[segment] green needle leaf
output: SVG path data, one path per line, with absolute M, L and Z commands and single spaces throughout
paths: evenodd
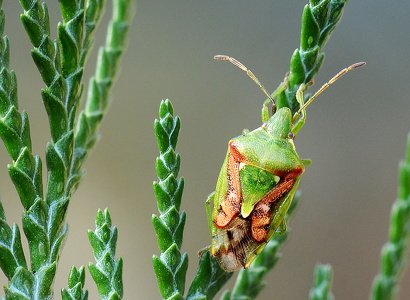
M 85 270 L 83 266 L 78 269 L 78 270 L 74 267 L 71 269 L 68 281 L 68 289 L 62 289 L 61 293 L 62 297 L 63 300 L 87 300 L 88 298 L 88 292 L 87 290 L 83 290 L 85 281 Z
M 378 275 L 374 279 L 370 297 L 373 300 L 386 300 L 395 299 L 399 289 L 398 283 L 404 269 L 407 253 L 408 243 L 410 232 L 410 143 L 410 133 L 407 140 L 407 146 L 406 157 L 399 165 L 399 182 L 398 197 L 393 204 L 391 209 L 389 239 L 382 248 L 381 253 L 380 270 Z
M 38 0 L 19 0 L 24 12 L 20 17 L 33 47 L 31 54 L 45 85 L 41 93 L 49 121 L 51 138 L 46 150 L 47 174 L 47 194 L 43 196 L 42 162 L 39 157 L 33 155 L 28 116 L 24 111 L 20 112 L 18 108 L 16 75 L 9 68 L 10 49 L 7 37 L 0 38 L 0 136 L 12 160 L 8 168 L 9 174 L 17 190 L 24 209 L 22 220 L 23 229 L 28 241 L 31 267 L 27 267 L 21 244 L 20 232 L 16 225 L 8 226 L 0 202 L 0 266 L 9 280 L 5 290 L 6 299 L 51 299 L 53 295 L 52 287 L 54 280 L 56 267 L 68 230 L 65 218 L 69 201 L 83 174 L 82 164 L 95 141 L 99 124 L 107 106 L 109 93 L 125 43 L 127 32 L 131 19 L 132 0 L 113 0 L 114 10 L 112 20 L 108 29 L 106 46 L 102 50 L 106 61 L 101 63 L 106 70 L 105 64 L 110 63 L 108 75 L 100 80 L 111 83 L 101 88 L 99 80 L 96 85 L 103 93 L 92 99 L 99 108 L 99 119 L 93 111 L 87 120 L 80 116 L 78 126 L 85 125 L 85 131 L 79 130 L 79 135 L 85 142 L 79 148 L 76 143 L 75 126 L 77 112 L 83 92 L 82 76 L 87 54 L 91 49 L 94 31 L 101 16 L 105 4 L 105 0 L 59 0 L 63 22 L 57 26 L 57 39 L 52 39 L 50 35 L 50 26 L 47 5 Z M 84 283 L 82 268 L 78 272 L 73 270 L 70 276 L 69 289 L 62 292 L 63 299 L 86 299 L 87 293 L 82 291 Z M 119 299 L 122 295 L 122 285 L 121 281 L 122 259 L 113 266 L 114 290 L 107 299 Z M 4 11 L 0 8 L 0 34 L 3 35 L 5 22 Z M 115 249 L 114 237 L 110 242 L 111 249 Z
M 110 299 L 122 299 L 123 293 L 122 273 L 123 261 L 121 257 L 115 260 L 116 243 L 118 234 L 116 227 L 111 225 L 111 217 L 107 208 L 103 212 L 99 209 L 95 221 L 96 229 L 93 231 L 89 230 L 88 235 L 90 243 L 92 247 L 96 264 L 89 263 L 89 270 L 97 286 L 101 299 L 107 300 Z
M 318 72 L 323 62 L 324 56 L 322 50 L 331 34 L 339 22 L 343 14 L 343 9 L 348 0 L 310 0 L 310 4 L 306 5 L 303 11 L 300 44 L 300 49 L 296 49 L 291 58 L 290 65 L 290 74 L 288 78 L 288 87 L 277 98 L 277 108 L 285 107 L 289 107 L 294 115 L 299 108 L 299 104 L 296 99 L 296 93 L 301 84 L 308 84 Z
M 334 298 L 330 290 L 331 286 L 332 276 L 332 267 L 329 265 L 320 265 L 320 264 L 315 267 L 314 278 L 314 287 L 310 290 L 309 297 L 310 300 L 333 300 Z
M 153 215 L 152 222 L 157 235 L 158 243 L 161 254 L 159 257 L 154 255 L 152 261 L 158 284 L 163 299 L 184 299 L 185 278 L 188 265 L 188 257 L 186 253 L 181 254 L 180 250 L 182 246 L 183 232 L 186 216 L 184 211 L 180 212 L 180 207 L 184 183 L 183 178 L 177 179 L 180 166 L 180 156 L 175 151 L 180 125 L 180 121 L 178 117 L 173 117 L 173 109 L 170 100 L 161 101 L 159 112 L 160 120 L 155 120 L 154 129 L 157 139 L 160 155 L 156 161 L 156 168 L 159 181 L 153 183 L 154 193 L 157 200 L 157 204 L 160 216 Z

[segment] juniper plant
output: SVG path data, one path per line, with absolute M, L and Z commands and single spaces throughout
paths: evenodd
M 399 291 L 398 282 L 403 272 L 404 268 L 408 245 L 410 230 L 410 133 L 407 139 L 407 147 L 405 159 L 400 162 L 399 169 L 399 183 L 397 199 L 393 204 L 391 210 L 389 234 L 389 240 L 382 248 L 381 252 L 380 271 L 374 280 L 370 299 L 375 300 L 386 300 L 395 299 Z
M 155 121 L 155 131 L 160 152 L 156 167 L 159 181 L 154 183 L 154 190 L 160 215 L 152 217 L 161 255 L 153 257 L 154 270 L 157 277 L 160 293 L 164 299 L 212 299 L 233 274 L 223 271 L 215 259 L 206 250 L 200 258 L 196 274 L 190 285 L 186 296 L 184 296 L 187 264 L 187 253 L 181 254 L 182 240 L 182 233 L 186 216 L 185 212 L 180 212 L 183 178 L 177 179 L 180 163 L 180 157 L 175 151 L 179 128 L 179 117 L 173 117 L 173 109 L 170 101 L 161 102 L 159 115 L 160 119 Z M 341 18 L 346 1 L 342 0 L 310 0 L 303 10 L 300 44 L 291 57 L 289 74 L 286 89 L 277 96 L 277 108 L 288 107 L 294 113 L 298 111 L 300 105 L 296 99 L 296 93 L 302 85 L 308 86 L 322 65 L 324 57 L 322 50 Z M 408 153 L 406 161 L 401 165 L 399 198 L 393 207 L 390 241 L 382 250 L 382 271 L 375 279 L 372 299 L 392 299 L 397 286 L 399 275 L 403 268 L 403 258 L 408 240 L 408 223 L 410 219 L 408 200 L 409 196 L 409 178 Z M 288 232 L 283 235 L 274 235 L 265 248 L 258 256 L 248 269 L 239 271 L 233 291 L 225 290 L 220 299 L 226 300 L 243 299 L 255 299 L 266 284 L 263 279 L 267 272 L 272 269 L 279 258 L 278 248 L 287 238 Z M 317 265 L 314 275 L 314 285 L 309 294 L 311 300 L 334 300 L 331 290 L 332 270 L 331 265 Z M 286 217 L 289 218 L 301 196 L 298 192 Z
M 334 299 L 333 295 L 330 290 L 331 286 L 332 272 L 332 267 L 329 265 L 317 265 L 314 271 L 314 287 L 310 290 L 309 297 L 310 300 L 332 300 Z
M 108 27 L 106 44 L 100 49 L 96 71 L 89 84 L 87 94 L 83 97 L 83 77 L 84 67 L 93 44 L 94 32 L 104 11 L 106 0 L 59 0 L 62 22 L 57 25 L 57 38 L 51 38 L 47 4 L 36 0 L 20 0 L 22 11 L 21 20 L 33 47 L 31 54 L 45 85 L 41 93 L 49 121 L 51 139 L 46 148 L 45 158 L 48 178 L 42 179 L 42 159 L 33 153 L 31 142 L 28 114 L 20 110 L 17 95 L 17 77 L 9 65 L 10 52 L 9 39 L 4 35 L 5 17 L 0 1 L 0 136 L 12 161 L 8 168 L 9 175 L 16 188 L 23 208 L 22 229 L 28 243 L 29 259 L 23 249 L 19 225 L 6 223 L 6 214 L 0 201 L 0 267 L 8 280 L 3 299 L 51 299 L 54 295 L 53 283 L 68 227 L 65 218 L 70 200 L 85 173 L 82 166 L 99 136 L 99 126 L 108 106 L 108 96 L 117 72 L 119 60 L 123 52 L 132 11 L 132 0 L 113 0 L 113 15 Z M 206 250 L 200 257 L 196 274 L 185 293 L 188 254 L 181 252 L 186 213 L 180 210 L 184 179 L 178 178 L 181 159 L 176 149 L 180 124 L 179 117 L 174 117 L 172 103 L 167 99 L 161 103 L 155 129 L 160 155 L 156 162 L 158 181 L 153 184 L 160 216 L 152 216 L 161 254 L 152 258 L 162 299 L 213 299 L 233 274 L 222 270 L 217 261 Z M 286 89 L 277 97 L 277 108 L 288 107 L 295 113 L 299 108 L 296 93 L 300 86 L 309 84 L 322 65 L 324 56 L 322 49 L 340 20 L 347 0 L 310 0 L 303 10 L 300 46 L 292 55 Z M 371 299 L 393 299 L 398 290 L 398 281 L 403 270 L 409 232 L 410 141 L 409 137 L 406 159 L 400 166 L 400 182 L 398 198 L 392 208 L 389 241 L 382 249 L 380 274 L 374 280 Z M 89 239 L 96 262 L 88 264 L 89 270 L 96 284 L 101 299 L 119 299 L 123 298 L 122 272 L 123 260 L 115 258 L 118 230 L 113 226 L 109 212 L 105 210 L 97 213 L 95 231 L 89 231 Z M 239 271 L 234 288 L 223 292 L 220 299 L 255 299 L 266 284 L 264 277 L 275 265 L 279 258 L 278 248 L 288 238 L 287 234 L 274 236 L 248 269 Z M 314 286 L 310 292 L 310 299 L 334 299 L 331 291 L 332 271 L 330 265 L 317 265 L 314 277 Z M 67 288 L 62 290 L 62 299 L 88 299 L 88 293 L 85 289 L 85 267 L 71 268 Z M 290 217 L 300 198 L 298 192 L 286 217 Z M 79 109 L 82 98 L 86 101 L 84 111 Z
M 44 181 L 42 177 L 42 159 L 32 153 L 29 119 L 26 112 L 19 110 L 17 95 L 17 75 L 10 69 L 9 62 L 10 50 L 8 37 L 3 36 L 5 21 L 4 11 L 0 8 L 0 33 L 2 37 L 0 44 L 0 136 L 13 162 L 8 167 L 9 174 L 17 190 L 24 210 L 22 218 L 22 227 L 28 242 L 30 259 L 29 265 L 22 249 L 19 227 L 15 224 L 10 227 L 6 222 L 4 210 L 0 207 L 0 265 L 9 282 L 5 289 L 5 299 L 51 299 L 53 295 L 53 283 L 68 226 L 65 222 L 65 218 L 70 200 L 84 173 L 82 165 L 98 137 L 99 126 L 108 104 L 108 96 L 118 68 L 118 63 L 124 48 L 126 37 L 132 14 L 132 0 L 113 0 L 113 15 L 108 26 L 106 44 L 100 49 L 96 71 L 90 82 L 85 101 L 85 109 L 78 114 L 79 107 L 83 94 L 83 78 L 84 66 L 93 44 L 94 33 L 104 10 L 106 0 L 59 0 L 62 22 L 57 25 L 57 39 L 51 39 L 49 17 L 46 3 L 35 0 L 19 0 L 23 11 L 21 19 L 33 47 L 31 54 L 45 85 L 41 92 L 42 99 L 48 116 L 51 136 L 51 140 L 46 147 L 46 166 L 49 177 Z M 121 260 L 113 263 L 115 272 L 111 273 L 114 279 L 107 279 L 97 274 L 105 269 L 100 260 L 106 262 L 106 252 L 112 259 L 115 253 L 116 229 L 109 229 L 111 223 L 108 212 L 98 214 L 96 222 L 98 228 L 95 234 L 90 234 L 90 239 L 97 262 L 89 267 L 103 299 L 119 299 L 123 296 L 119 281 L 113 287 L 111 282 L 121 280 Z M 69 279 L 69 288 L 62 293 L 63 299 L 87 299 L 87 292 L 82 290 L 84 283 L 84 267 L 72 269 Z M 112 231 L 110 240 L 98 236 L 101 230 Z M 99 238 L 109 244 L 105 246 L 98 242 Z
M 186 297 L 183 296 L 187 261 L 186 254 L 181 255 L 180 251 L 182 243 L 182 231 L 185 218 L 185 212 L 178 214 L 182 189 L 182 179 L 176 184 L 180 161 L 179 155 L 174 154 L 179 126 L 179 119 L 172 120 L 172 107 L 168 100 L 160 104 L 160 120 L 155 122 L 155 130 L 161 155 L 157 160 L 157 171 L 159 182 L 153 184 L 161 217 L 154 217 L 154 227 L 156 231 L 161 252 L 160 258 L 154 256 L 153 263 L 161 294 L 164 299 L 212 299 L 219 290 L 232 275 L 222 270 L 214 259 L 206 251 L 201 257 L 196 275 L 191 284 Z M 278 108 L 289 107 L 295 113 L 300 106 L 296 98 L 296 92 L 302 84 L 308 85 L 318 71 L 323 61 L 324 56 L 322 49 L 341 18 L 346 1 L 324 0 L 320 1 L 312 0 L 305 6 L 302 17 L 302 25 L 300 49 L 296 49 L 291 59 L 287 87 L 279 96 L 277 102 Z M 221 299 L 254 299 L 264 286 L 263 278 L 266 274 L 275 264 L 279 257 L 277 251 L 280 244 L 286 239 L 287 235 L 274 237 L 254 262 L 248 269 L 240 271 L 233 292 L 225 291 Z M 294 206 L 289 211 L 289 215 L 293 210 Z M 171 213 L 176 216 L 171 218 Z M 295 205 L 299 196 L 295 200 Z

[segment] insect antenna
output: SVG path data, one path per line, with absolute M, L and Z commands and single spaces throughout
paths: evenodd
M 275 102 L 274 100 L 265 88 L 254 74 L 244 65 L 240 62 L 234 58 L 226 55 L 215 55 L 214 58 L 216 60 L 227 60 L 242 70 L 246 72 L 246 73 L 260 88 L 271 101 L 275 104 Z
M 311 102 L 332 84 L 348 72 L 355 69 L 365 65 L 367 63 L 363 62 L 358 62 L 353 64 L 348 67 L 343 69 L 339 72 L 327 82 L 312 96 L 302 105 L 296 113 L 295 112 L 294 119 L 298 116 Z

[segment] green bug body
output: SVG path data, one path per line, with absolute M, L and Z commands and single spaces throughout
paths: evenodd
M 228 142 L 228 150 L 217 181 L 215 192 L 208 197 L 207 204 L 208 221 L 212 239 L 211 252 L 225 271 L 232 272 L 241 268 L 247 268 L 262 250 L 275 233 L 284 233 L 286 229 L 285 217 L 297 189 L 304 167 L 311 161 L 301 159 L 297 153 L 294 144 L 293 139 L 304 124 L 306 119 L 305 108 L 322 92 L 331 84 L 350 70 L 361 66 L 366 63 L 356 63 L 342 70 L 321 88 L 304 103 L 304 92 L 309 85 L 301 84 L 296 95 L 300 108 L 293 116 L 289 108 L 285 107 L 280 108 L 270 118 L 267 107 L 268 103 L 286 88 L 286 81 L 270 96 L 253 73 L 237 60 L 228 56 L 220 55 L 214 59 L 228 60 L 246 72 L 259 86 L 269 99 L 264 103 L 262 110 L 262 126 L 252 131 L 232 139 Z
M 284 217 L 291 203 L 304 167 L 303 163 L 296 152 L 293 141 L 289 136 L 291 125 L 292 116 L 289 108 L 282 108 L 276 112 L 269 121 L 254 131 L 246 133 L 229 141 L 229 148 L 218 178 L 216 190 L 208 200 L 213 202 L 212 220 L 210 224 L 212 239 L 212 254 L 216 256 L 222 268 L 227 271 L 234 271 L 242 267 L 247 267 L 260 252 L 279 227 L 285 228 L 285 222 Z

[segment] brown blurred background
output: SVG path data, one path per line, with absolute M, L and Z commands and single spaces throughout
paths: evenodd
M 262 0 L 186 1 L 139 0 L 131 30 L 128 48 L 123 60 L 120 74 L 112 94 L 113 102 L 102 125 L 102 137 L 85 166 L 88 171 L 70 205 L 67 219 L 70 230 L 56 278 L 56 299 L 60 299 L 59 289 L 65 287 L 70 267 L 88 264 L 93 259 L 87 238 L 87 229 L 93 228 L 96 209 L 109 207 L 114 224 L 119 228 L 118 252 L 125 260 L 124 277 L 126 299 L 160 299 L 151 262 L 151 254 L 159 254 L 154 231 L 151 225 L 151 214 L 157 212 L 151 185 L 155 178 L 154 163 L 157 152 L 153 131 L 153 122 L 161 99 L 170 98 L 183 123 L 177 150 L 182 156 L 181 174 L 186 182 L 182 207 L 188 214 L 183 248 L 190 256 L 189 283 L 197 265 L 197 250 L 210 243 L 204 205 L 207 195 L 213 190 L 229 139 L 240 134 L 243 128 L 254 129 L 260 125 L 260 109 L 265 96 L 245 74 L 230 64 L 212 60 L 214 54 L 225 54 L 235 57 L 251 69 L 272 93 L 289 69 L 289 58 L 299 42 L 301 12 L 307 0 L 278 1 Z M 344 17 L 325 48 L 326 59 L 312 92 L 344 67 L 358 61 L 366 61 L 368 66 L 350 73 L 321 95 L 307 110 L 307 123 L 295 141 L 300 157 L 313 159 L 301 182 L 302 200 L 290 224 L 291 232 L 289 240 L 281 250 L 283 255 L 276 267 L 267 277 L 268 285 L 259 299 L 306 299 L 312 283 L 313 268 L 317 262 L 332 263 L 334 270 L 333 292 L 337 299 L 366 299 L 374 276 L 378 272 L 380 248 L 387 239 L 390 207 L 396 197 L 398 161 L 404 157 L 407 134 L 410 130 L 409 37 L 410 20 L 408 16 L 410 1 L 389 1 L 355 0 L 346 5 Z M 40 98 L 40 89 L 44 86 L 30 57 L 31 46 L 19 20 L 21 9 L 17 1 L 3 1 L 7 19 L 5 32 L 11 39 L 11 65 L 18 75 L 20 108 L 29 112 L 35 154 L 44 155 L 45 144 L 49 139 L 48 121 Z M 11 160 L 1 146 L 0 157 L 0 193 L 9 221 L 21 224 L 21 205 L 7 175 L 6 166 Z M 57 1 L 49 1 L 52 25 L 60 20 Z M 403 280 L 400 299 L 410 299 L 409 274 Z M 91 290 L 89 299 L 98 299 L 88 273 L 86 286 Z M 108 16 L 101 25 L 96 46 L 101 44 Z M 95 54 L 90 59 L 86 75 L 87 81 L 95 64 Z M 7 282 L 2 274 L 0 285 Z

